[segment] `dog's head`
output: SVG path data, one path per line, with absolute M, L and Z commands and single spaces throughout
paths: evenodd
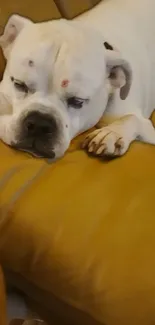
M 8 144 L 17 148 L 30 152 L 36 156 L 51 157 L 61 157 L 67 149 L 72 138 L 76 135 L 88 129 L 96 124 L 102 115 L 106 107 L 109 94 L 109 86 L 114 89 L 119 87 L 121 99 L 125 99 L 129 92 L 131 80 L 131 72 L 128 63 L 121 58 L 119 53 L 105 49 L 101 35 L 77 22 L 64 20 L 64 19 L 36 24 L 26 18 L 21 17 L 17 15 L 13 15 L 9 20 L 0 39 L 0 44 L 7 62 L 3 78 L 0 87 L 0 91 L 8 98 L 12 108 L 8 113 L 6 109 L 6 118 L 2 118 L 5 124 L 2 140 Z

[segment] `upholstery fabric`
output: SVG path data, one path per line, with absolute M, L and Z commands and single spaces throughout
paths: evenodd
M 2 270 L 0 265 L 0 325 L 5 325 L 7 324 L 6 313 L 6 300 L 5 291 L 4 280 Z
M 155 319 L 155 259 L 154 250 L 155 244 L 154 229 L 155 225 L 154 218 L 154 186 L 155 172 L 154 168 L 155 152 L 152 146 L 136 143 L 132 145 L 129 151 L 124 157 L 108 162 L 88 157 L 86 153 L 79 149 L 82 136 L 77 138 L 64 158 L 54 164 L 49 164 L 45 161 L 33 159 L 26 155 L 17 153 L 2 145 L 0 149 L 3 153 L 0 167 L 1 185 L 0 257 L 3 265 L 47 293 L 48 297 L 54 296 L 77 309 L 84 311 L 102 324 L 115 325 L 135 325 L 152 324 Z M 50 297 L 48 303 L 48 309 L 50 306 Z
M 72 18 L 85 11 L 91 8 L 98 3 L 99 3 L 100 0 L 82 0 L 78 1 L 66 0 L 55 0 L 55 2 L 61 13 L 63 17 L 68 18 L 68 19 Z

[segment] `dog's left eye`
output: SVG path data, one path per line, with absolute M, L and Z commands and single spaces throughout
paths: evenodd
M 78 109 L 82 108 L 83 104 L 85 100 L 81 98 L 75 97 L 69 97 L 71 98 L 67 98 L 67 103 L 68 107 L 72 107 L 76 109 Z
M 21 92 L 28 93 L 29 89 L 27 85 L 23 82 L 15 79 L 12 77 L 11 78 L 12 83 L 13 81 L 14 86 L 17 90 Z
M 16 82 L 15 80 L 14 84 L 15 88 L 19 91 L 26 93 L 28 93 L 29 90 L 26 84 L 21 82 Z

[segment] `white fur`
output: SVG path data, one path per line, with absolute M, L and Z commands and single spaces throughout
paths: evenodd
M 149 118 L 155 106 L 155 0 L 104 0 L 92 10 L 80 16 L 73 21 L 61 20 L 35 24 L 24 18 L 15 15 L 11 17 L 5 29 L 4 34 L 0 39 L 0 43 L 7 60 L 7 64 L 0 88 L 0 93 L 4 95 L 1 108 L 0 127 L 0 138 L 9 145 L 18 142 L 19 135 L 22 130 L 22 119 L 31 111 L 39 111 L 49 114 L 55 118 L 59 127 L 58 136 L 54 144 L 54 151 L 57 157 L 62 156 L 67 149 L 72 138 L 95 125 L 103 115 L 107 117 L 114 117 L 115 121 L 107 126 L 90 134 L 86 139 L 83 145 L 90 152 L 102 155 L 121 155 L 126 152 L 131 142 L 137 138 L 148 143 L 155 144 L 155 132 Z M 15 89 L 10 79 L 11 76 L 27 83 L 33 91 L 26 96 Z M 77 109 L 67 106 L 65 99 L 68 94 L 87 99 L 81 109 Z M 105 40 L 119 50 L 113 51 L 105 50 L 103 44 Z M 61 82 L 65 79 L 69 79 L 69 85 L 65 88 L 61 87 Z M 111 79 L 111 72 L 115 72 L 115 79 Z M 29 60 L 33 60 L 34 66 L 28 64 Z M 113 97 L 108 101 L 111 92 Z

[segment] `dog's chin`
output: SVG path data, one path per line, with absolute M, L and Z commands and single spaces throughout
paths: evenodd
M 43 148 L 39 148 L 39 149 L 32 146 L 33 147 L 29 147 L 23 146 L 20 144 L 11 143 L 10 147 L 11 147 L 16 150 L 20 151 L 25 152 L 36 158 L 43 158 L 50 159 L 54 159 L 56 155 L 55 154 L 54 150 L 52 149 L 48 150 Z

